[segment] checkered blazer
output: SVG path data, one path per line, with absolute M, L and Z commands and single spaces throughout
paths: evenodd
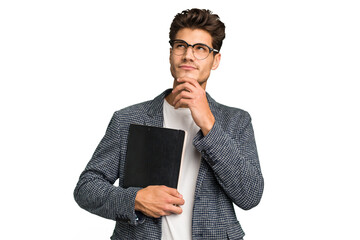
M 196 185 L 192 224 L 192 239 L 243 239 L 244 233 L 234 213 L 233 203 L 245 210 L 255 207 L 260 201 L 262 195 L 264 184 L 259 162 L 250 115 L 242 110 L 225 106 L 216 102 L 207 94 L 209 105 L 215 119 L 215 124 L 209 133 L 204 137 L 200 130 L 193 140 L 194 147 L 200 152 L 202 157 Z M 172 90 L 167 90 L 153 100 L 128 107 L 114 113 L 105 135 L 96 149 L 91 159 L 82 173 L 74 191 L 74 197 L 79 206 L 94 214 L 117 221 L 111 240 L 126 239 L 161 239 L 161 219 L 153 219 L 134 211 L 134 203 L 137 192 L 140 188 L 123 188 L 124 171 L 128 130 L 131 123 L 163 127 L 163 102 L 165 97 Z M 119 186 L 112 185 L 119 178 Z

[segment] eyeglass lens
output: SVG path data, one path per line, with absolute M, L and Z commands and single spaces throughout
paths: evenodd
M 202 44 L 196 44 L 192 47 L 193 51 L 194 57 L 200 60 L 207 58 L 210 52 L 210 50 L 206 45 Z M 179 41 L 175 41 L 173 44 L 173 53 L 176 55 L 183 55 L 187 50 L 188 46 L 185 42 Z

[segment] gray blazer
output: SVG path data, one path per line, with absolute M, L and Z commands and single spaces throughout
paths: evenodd
M 244 233 L 235 215 L 233 203 L 245 210 L 251 209 L 259 203 L 262 196 L 264 184 L 259 162 L 250 115 L 242 110 L 225 106 L 216 102 L 207 94 L 209 105 L 215 119 L 215 124 L 209 133 L 204 137 L 200 130 L 193 140 L 194 147 L 200 152 L 202 157 L 196 185 L 192 224 L 192 239 L 243 239 Z M 128 130 L 131 123 L 163 127 L 163 102 L 165 97 L 172 90 L 167 90 L 153 100 L 128 107 L 114 113 L 105 135 L 96 149 L 91 159 L 82 173 L 74 191 L 74 197 L 79 206 L 94 214 L 116 221 L 116 225 L 111 239 L 161 239 L 161 219 L 150 218 L 134 210 L 135 197 L 139 188 L 122 188 L 123 182 Z M 119 178 L 119 186 L 112 185 Z

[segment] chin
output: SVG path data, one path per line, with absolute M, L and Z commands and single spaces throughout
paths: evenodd
M 195 79 L 198 79 L 198 75 L 194 70 L 190 71 L 186 70 L 180 70 L 179 72 L 178 70 L 176 76 L 177 78 L 184 77 Z

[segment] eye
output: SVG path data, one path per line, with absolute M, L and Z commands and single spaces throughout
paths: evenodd
M 187 47 L 185 43 L 177 42 L 174 43 L 174 48 L 181 49 L 182 48 L 186 48 Z
M 204 52 L 208 51 L 208 48 L 206 46 L 199 44 L 200 45 L 195 45 L 195 49 L 196 51 L 200 51 Z

